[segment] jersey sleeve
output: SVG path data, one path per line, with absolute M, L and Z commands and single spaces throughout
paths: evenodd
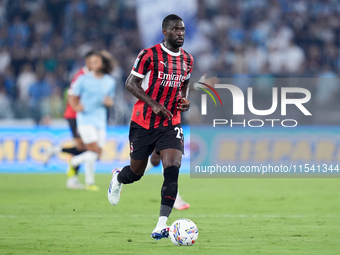
M 138 77 L 143 79 L 147 73 L 150 69 L 151 59 L 151 55 L 150 55 L 148 50 L 142 50 L 137 57 L 137 59 L 136 59 L 133 67 L 131 73 L 132 74 Z
M 189 69 L 187 74 L 185 78 L 186 81 L 190 79 L 192 70 L 193 70 L 193 66 L 194 62 L 193 57 L 190 55 Z
M 79 81 L 79 78 L 85 74 L 83 70 L 80 70 L 79 72 L 75 74 L 72 80 L 68 90 L 68 94 L 71 95 L 72 95 L 73 92 L 72 91 L 75 84 L 78 79 Z
M 71 86 L 68 92 L 69 95 L 78 96 L 80 96 L 82 88 L 83 78 L 85 76 L 79 76 L 72 84 L 72 88 Z

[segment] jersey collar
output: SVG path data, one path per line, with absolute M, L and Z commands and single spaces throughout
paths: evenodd
M 161 43 L 161 45 L 162 49 L 168 53 L 169 54 L 173 56 L 179 56 L 181 54 L 181 50 L 178 51 L 180 52 L 173 52 L 171 51 L 162 44 L 164 43 Z

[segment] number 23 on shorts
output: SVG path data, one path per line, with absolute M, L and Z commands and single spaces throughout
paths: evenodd
M 182 127 L 175 127 L 174 129 L 177 133 L 176 138 L 183 140 L 183 131 Z

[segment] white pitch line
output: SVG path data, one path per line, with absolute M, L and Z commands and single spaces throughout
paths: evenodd
M 212 215 L 204 214 L 201 214 L 197 215 L 192 215 L 192 217 L 197 218 L 305 218 L 309 217 L 332 218 L 340 218 L 340 215 L 274 215 L 263 215 L 259 214 L 251 215 L 247 215 L 239 214 L 241 215 L 233 214 L 220 214 Z M 110 215 L 107 214 L 103 215 L 94 215 L 90 214 L 74 215 L 68 214 L 70 215 L 49 215 L 44 215 L 0 215 L 0 218 L 30 218 L 34 217 L 49 218 L 66 217 L 70 217 L 93 218 L 104 218 L 108 217 L 111 218 L 116 217 L 118 218 L 123 216 L 121 215 L 114 214 Z M 138 218 L 149 218 L 156 217 L 159 215 L 157 214 L 150 214 L 146 215 L 142 214 L 133 214 L 135 215 L 131 215 L 131 217 Z M 127 216 L 126 214 L 125 217 Z

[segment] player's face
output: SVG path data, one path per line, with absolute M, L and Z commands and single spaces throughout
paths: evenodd
M 93 55 L 92 57 L 91 55 L 90 62 L 90 70 L 95 71 L 93 72 L 98 72 L 102 70 L 103 68 L 103 64 L 102 59 L 101 57 L 97 55 Z
M 165 39 L 172 47 L 177 48 L 181 47 L 182 46 L 184 42 L 185 32 L 185 26 L 183 21 L 177 20 L 173 20 L 175 21 L 171 21 L 169 26 L 167 30 L 166 28 L 165 35 Z
M 85 60 L 85 64 L 88 69 L 91 70 L 91 56 L 87 57 Z

